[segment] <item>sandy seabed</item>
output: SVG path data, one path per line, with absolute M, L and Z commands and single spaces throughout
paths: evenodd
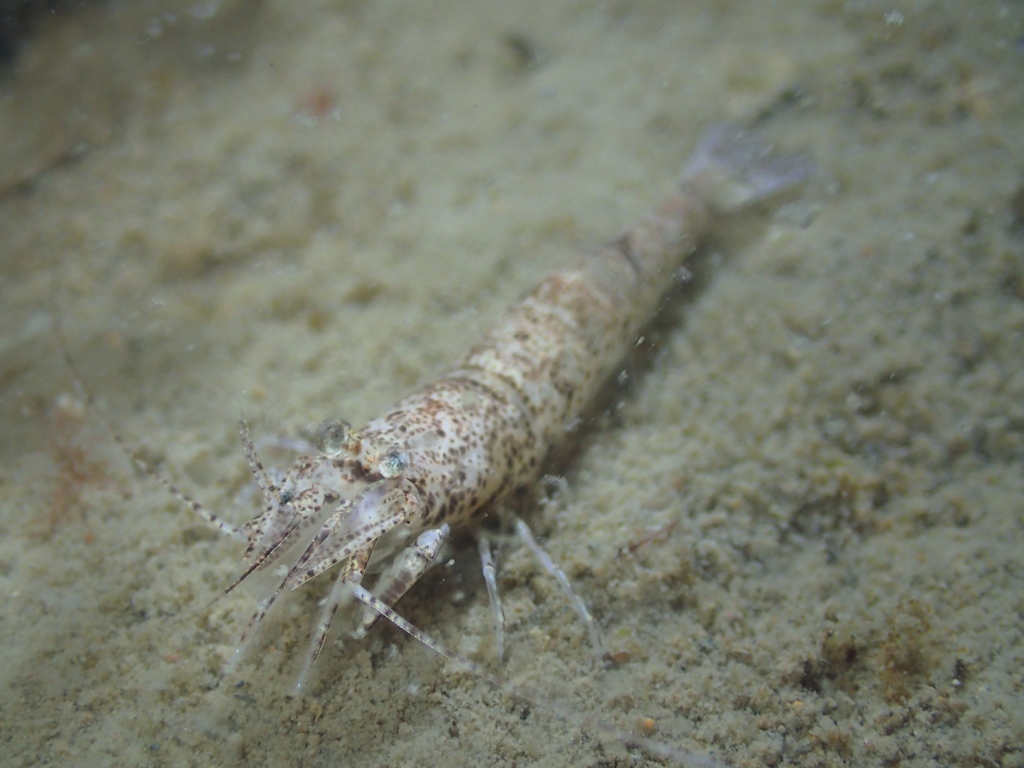
M 1024 766 L 1024 4 L 914 1 L 646 2 L 185 2 L 93 2 L 39 20 L 0 83 L 0 765 L 625 766 L 660 762 L 597 728 L 600 721 L 733 766 Z M 253 606 L 244 591 L 216 599 L 239 572 L 240 545 L 211 531 L 156 483 L 133 472 L 95 412 L 83 408 L 53 338 L 55 317 L 98 405 L 148 463 L 211 509 L 241 522 L 254 504 L 236 422 L 244 414 L 258 438 L 300 438 L 326 415 L 364 422 L 453 363 L 544 272 L 617 233 L 661 198 L 706 126 L 725 120 L 749 124 L 782 147 L 813 152 L 822 175 L 778 205 L 721 222 L 693 265 L 695 279 L 670 299 L 595 422 L 574 439 L 562 482 L 531 489 L 518 504 L 591 608 L 618 663 L 608 669 L 594 660 L 584 627 L 527 552 L 512 542 L 499 548 L 509 659 L 496 664 L 491 616 L 472 546 L 460 546 L 399 605 L 409 620 L 532 694 L 530 703 L 458 669 L 391 627 L 378 627 L 362 642 L 333 637 L 304 696 L 291 695 L 322 588 L 294 593 L 253 653 L 224 671 Z M 287 451 L 266 447 L 268 463 L 287 462 Z

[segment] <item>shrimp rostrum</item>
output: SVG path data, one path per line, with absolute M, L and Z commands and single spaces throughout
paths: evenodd
M 507 310 L 490 333 L 447 374 L 358 430 L 338 418 L 322 422 L 316 433 L 316 453 L 299 457 L 281 479 L 273 479 L 264 469 L 243 426 L 249 465 L 265 500 L 260 514 L 237 528 L 190 501 L 196 512 L 225 532 L 246 540 L 245 568 L 228 592 L 258 571 L 274 574 L 275 587 L 259 603 L 246 636 L 259 625 L 279 596 L 331 571 L 335 582 L 323 606 L 300 682 L 301 686 L 323 646 L 338 609 L 359 602 L 365 605 L 353 632 L 360 636 L 382 615 L 431 645 L 428 638 L 395 613 L 394 605 L 437 559 L 451 531 L 496 508 L 512 490 L 536 481 L 549 452 L 565 440 L 654 313 L 686 256 L 694 251 L 716 214 L 740 207 L 798 183 L 814 171 L 806 155 L 773 155 L 733 126 L 712 128 L 697 148 L 675 192 L 624 234 L 583 254 L 568 268 L 547 274 L 530 293 Z M 492 601 L 496 598 L 489 547 L 481 547 Z M 544 563 L 546 558 L 520 520 L 516 529 Z M 568 591 L 568 581 L 548 557 L 546 566 Z M 582 601 L 575 599 L 574 607 L 592 625 Z

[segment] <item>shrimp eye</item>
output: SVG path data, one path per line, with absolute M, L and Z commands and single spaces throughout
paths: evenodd
M 315 437 L 315 443 L 319 451 L 325 456 L 331 458 L 338 456 L 346 449 L 352 431 L 350 423 L 340 419 L 327 419 L 320 423 L 316 430 Z
M 408 454 L 397 449 L 390 449 L 384 456 L 378 467 L 379 473 L 385 478 L 394 478 L 401 474 L 410 465 Z

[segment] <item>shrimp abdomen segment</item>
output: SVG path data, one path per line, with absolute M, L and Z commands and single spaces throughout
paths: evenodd
M 693 251 L 708 222 L 708 209 L 697 199 L 680 194 L 672 196 L 625 234 L 579 257 L 570 269 L 549 273 L 523 300 L 509 308 L 491 333 L 468 354 L 453 376 L 497 381 L 521 406 L 539 434 L 541 457 L 565 438 L 567 427 L 579 419 L 592 402 L 596 392 L 633 345 L 643 326 L 650 320 L 671 283 L 683 257 Z

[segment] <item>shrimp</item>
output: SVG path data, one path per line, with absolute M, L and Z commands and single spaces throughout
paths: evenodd
M 259 627 L 279 595 L 299 588 L 328 571 L 336 571 L 334 587 L 325 603 L 299 683 L 300 688 L 322 649 L 336 612 L 354 599 L 366 605 L 365 615 L 353 634 L 363 635 L 382 614 L 408 631 L 414 628 L 393 610 L 396 603 L 437 559 L 453 529 L 468 525 L 488 511 L 497 509 L 512 490 L 535 482 L 549 453 L 564 441 L 654 313 L 686 256 L 693 253 L 716 213 L 734 209 L 801 182 L 813 172 L 813 162 L 805 155 L 774 156 L 736 128 L 721 125 L 709 131 L 695 152 L 676 191 L 626 233 L 581 255 L 569 268 L 547 274 L 529 294 L 508 309 L 488 335 L 442 378 L 398 403 L 391 411 L 358 430 L 339 418 L 326 419 L 316 431 L 316 453 L 298 458 L 280 481 L 270 479 L 243 427 L 248 463 L 263 496 L 262 512 L 238 528 L 190 502 L 198 514 L 228 534 L 246 540 L 245 567 L 228 592 L 255 573 L 284 562 L 277 588 L 259 602 L 249 628 Z M 516 531 L 566 591 L 600 651 L 600 639 L 583 601 L 575 596 L 566 578 L 537 545 L 524 522 L 516 520 Z M 481 547 L 499 634 L 502 626 L 489 547 Z M 378 572 L 372 591 L 362 585 L 365 575 Z
M 445 375 L 358 430 L 338 417 L 322 421 L 315 434 L 316 452 L 299 457 L 281 477 L 266 471 L 243 422 L 242 433 L 248 464 L 263 499 L 262 511 L 239 527 L 217 516 L 140 461 L 111 426 L 116 441 L 134 461 L 209 524 L 245 542 L 244 569 L 225 590 L 226 594 L 261 571 L 277 584 L 258 604 L 236 654 L 236 659 L 279 597 L 333 570 L 335 582 L 323 606 L 297 686 L 301 688 L 321 652 L 339 609 L 359 602 L 365 606 L 352 635 L 363 636 L 381 616 L 445 657 L 500 686 L 483 667 L 451 651 L 403 618 L 394 606 L 439 558 L 454 529 L 469 526 L 500 505 L 513 490 L 536 482 L 550 452 L 560 446 L 592 405 L 596 395 L 635 342 L 715 217 L 799 184 L 816 171 L 808 155 L 774 155 L 735 126 L 716 126 L 699 143 L 674 193 L 624 234 L 582 254 L 570 267 L 548 274 L 522 300 L 508 308 L 488 335 Z M 594 620 L 564 574 L 541 549 L 522 520 L 515 519 L 515 532 L 559 584 L 588 628 L 596 650 L 602 649 Z M 503 655 L 502 616 L 489 544 L 480 536 L 481 559 L 495 618 L 499 659 Z M 79 389 L 85 391 L 65 346 L 64 354 Z M 376 578 L 371 590 L 362 584 L 368 574 Z

